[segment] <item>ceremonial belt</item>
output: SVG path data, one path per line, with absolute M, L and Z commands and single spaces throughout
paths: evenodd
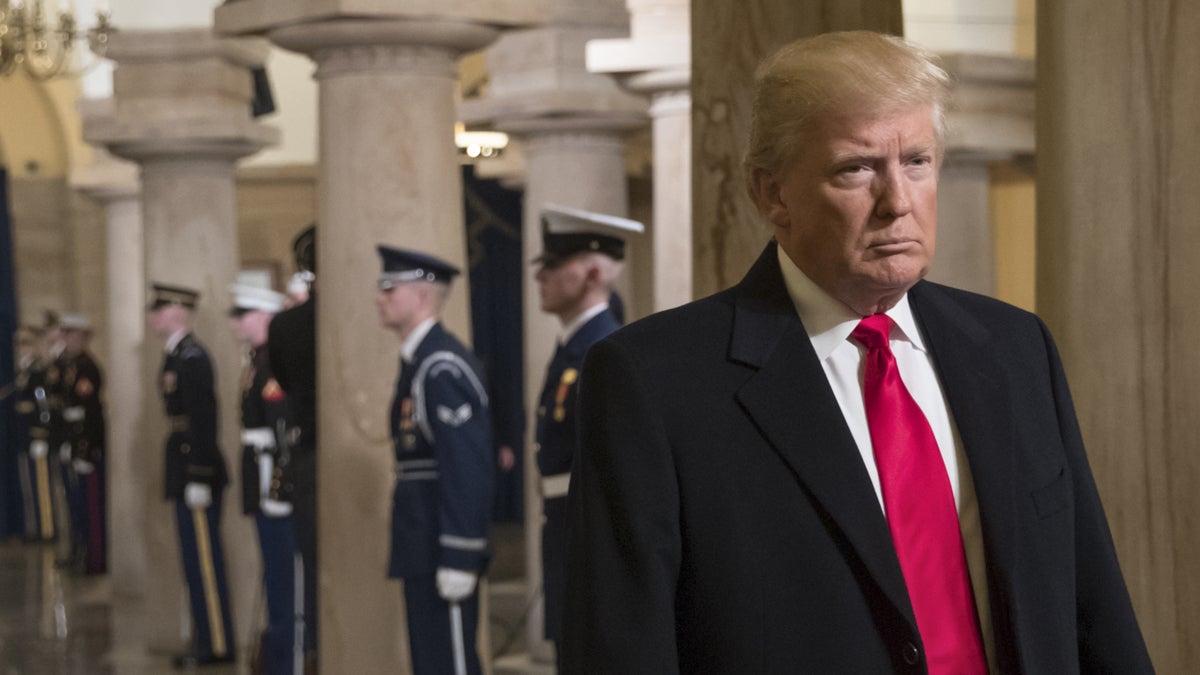
M 569 489 L 571 475 L 570 471 L 565 473 L 549 476 L 545 476 L 541 478 L 541 492 L 543 497 L 547 499 L 557 498 L 567 496 Z
M 174 416 L 169 416 L 167 419 L 169 428 L 173 432 L 187 432 L 190 428 L 190 421 L 188 417 L 183 415 L 178 415 Z
M 68 422 L 78 422 L 83 421 L 85 414 L 84 406 L 74 406 L 63 409 L 63 419 Z
M 271 429 L 264 427 L 243 429 L 241 433 L 241 441 L 243 445 L 253 446 L 257 451 L 275 447 L 275 436 Z
M 433 459 L 420 459 L 416 460 L 410 460 L 398 461 L 396 464 L 396 473 L 398 481 L 433 480 L 439 477 L 437 460 Z

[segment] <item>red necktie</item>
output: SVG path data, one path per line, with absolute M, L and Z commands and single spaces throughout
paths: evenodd
M 888 523 L 924 647 L 930 675 L 986 675 L 987 669 L 954 499 L 942 456 L 928 421 L 904 385 L 888 342 L 892 321 L 885 313 L 864 317 L 851 336 L 867 348 L 864 382 L 864 402 Z

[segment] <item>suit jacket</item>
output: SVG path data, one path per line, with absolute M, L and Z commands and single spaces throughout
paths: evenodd
M 785 287 L 772 243 L 737 287 L 636 323 L 592 347 L 582 376 L 580 445 L 571 490 L 572 535 L 570 544 L 564 648 L 566 673 L 925 673 L 922 644 L 886 522 L 849 429 Z M 1054 675 L 1087 672 L 1153 673 L 1120 571 L 1085 453 L 1059 357 L 1045 327 L 1036 316 L 984 297 L 921 281 L 908 294 L 960 432 L 978 498 L 988 570 L 988 594 L 1000 672 Z

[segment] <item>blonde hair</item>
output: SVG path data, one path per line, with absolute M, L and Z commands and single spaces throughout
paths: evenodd
M 935 55 L 898 37 L 867 31 L 849 31 L 823 34 L 795 41 L 785 46 L 763 61 L 756 72 L 750 136 L 744 165 L 747 181 L 759 169 L 777 174 L 797 156 L 804 135 L 827 114 L 849 114 L 878 117 L 926 105 L 933 109 L 934 130 L 940 153 L 945 134 L 945 109 L 951 79 L 940 66 Z
M 597 269 L 599 278 L 602 285 L 605 289 L 611 290 L 622 269 L 622 263 L 602 253 L 592 253 L 590 252 L 586 254 L 586 262 Z

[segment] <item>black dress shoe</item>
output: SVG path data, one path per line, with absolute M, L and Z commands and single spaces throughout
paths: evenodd
M 219 657 L 215 656 L 201 657 L 191 654 L 183 654 L 172 657 L 172 665 L 179 670 L 185 670 L 208 666 L 235 663 L 235 657 L 231 654 Z

